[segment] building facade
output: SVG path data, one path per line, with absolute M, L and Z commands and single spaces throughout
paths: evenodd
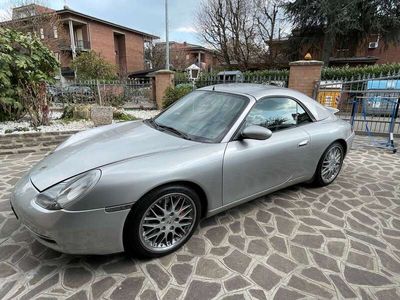
M 75 72 L 71 66 L 72 61 L 82 53 L 91 50 L 99 54 L 107 61 L 117 66 L 118 75 L 124 76 L 130 72 L 142 70 L 145 68 L 145 44 L 159 37 L 100 19 L 72 10 L 66 6 L 61 10 L 54 10 L 38 5 L 32 4 L 26 6 L 15 8 L 13 10 L 12 20 L 7 22 L 27 32 L 34 34 L 44 41 L 55 54 L 61 65 L 61 78 L 75 78 Z
M 400 44 L 396 43 L 386 44 L 378 34 L 371 34 L 357 45 L 351 42 L 351 37 L 343 38 L 338 38 L 332 50 L 329 60 L 329 66 L 342 66 L 346 65 L 353 66 L 358 66 L 378 64 L 400 63 Z M 322 60 L 322 53 L 324 36 L 316 34 L 312 42 L 302 42 L 301 34 L 294 30 L 291 37 L 283 39 L 274 40 L 270 46 L 271 51 L 280 54 L 282 65 L 287 65 L 290 60 L 295 60 L 302 59 L 306 53 L 310 53 L 313 59 Z
M 215 50 L 209 49 L 200 45 L 191 44 L 186 42 L 181 43 L 173 41 L 169 42 L 170 52 L 170 61 L 173 68 L 180 71 L 184 70 L 193 64 L 197 65 L 199 67 L 204 71 L 213 71 L 217 67 L 221 65 L 218 59 L 218 54 Z M 165 47 L 165 42 L 156 43 L 155 47 L 156 51 L 162 55 L 164 55 Z

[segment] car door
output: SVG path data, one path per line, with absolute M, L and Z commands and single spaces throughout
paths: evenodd
M 228 143 L 224 156 L 223 171 L 223 201 L 224 205 L 250 197 L 280 186 L 305 174 L 307 166 L 306 153 L 311 141 L 309 135 L 301 128 L 301 124 L 306 124 L 312 121 L 309 115 L 296 100 L 285 97 L 269 97 L 257 101 L 245 119 L 241 129 L 251 125 L 264 126 L 273 132 L 272 136 L 266 140 L 241 139 L 239 137 Z

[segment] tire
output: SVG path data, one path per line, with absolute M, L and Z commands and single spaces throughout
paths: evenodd
M 344 148 L 340 142 L 334 142 L 325 150 L 319 161 L 314 177 L 312 184 L 318 187 L 326 186 L 332 183 L 336 179 L 340 172 L 343 164 L 344 154 Z M 331 173 L 328 171 L 326 171 L 327 165 L 327 161 L 332 153 L 336 153 L 340 154 L 340 158 L 336 160 L 336 165 L 332 161 L 331 166 L 335 165 L 337 169 L 333 172 L 331 176 L 327 176 Z
M 132 208 L 125 222 L 123 234 L 124 247 L 126 252 L 131 255 L 136 257 L 149 258 L 160 257 L 166 255 L 175 251 L 185 244 L 190 238 L 197 227 L 201 216 L 201 203 L 198 194 L 190 188 L 182 185 L 171 185 L 164 186 L 150 192 L 141 198 Z

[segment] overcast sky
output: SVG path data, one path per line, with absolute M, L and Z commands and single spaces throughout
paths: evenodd
M 159 36 L 165 40 L 165 35 L 164 0 L 66 0 L 67 5 L 73 10 L 122 25 L 129 27 Z M 170 40 L 180 41 L 181 42 L 186 41 L 192 43 L 202 43 L 197 34 L 195 28 L 194 19 L 200 0 L 168 0 L 169 4 L 170 36 Z M 9 15 L 8 10 L 17 1 L 7 0 L 0 0 L 0 16 Z M 54 9 L 62 9 L 65 0 L 44 0 L 39 2 L 41 2 Z

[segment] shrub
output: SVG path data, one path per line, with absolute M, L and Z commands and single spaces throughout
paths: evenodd
M 91 105 L 83 104 L 69 104 L 64 107 L 63 113 L 61 117 L 61 119 L 66 120 L 75 120 L 86 119 L 86 120 L 90 119 L 91 107 Z
M 46 85 L 43 83 L 38 83 L 32 82 L 26 84 L 19 92 L 18 94 L 20 98 L 19 100 L 27 114 L 29 115 L 31 124 L 34 128 L 41 125 L 49 125 L 49 106 L 47 102 L 46 93 Z
M 20 118 L 25 113 L 27 109 L 33 111 L 34 107 L 26 107 L 32 104 L 32 100 L 21 104 L 21 95 L 25 95 L 37 92 L 41 93 L 42 89 L 37 86 L 43 87 L 48 82 L 52 82 L 59 65 L 52 53 L 39 39 L 33 36 L 31 37 L 15 30 L 1 27 L 0 30 L 0 120 L 14 120 Z M 45 105 L 47 101 L 44 97 Z
M 174 87 L 171 86 L 167 88 L 163 101 L 163 108 L 166 108 L 178 100 L 191 92 L 192 92 L 193 88 L 191 84 L 181 84 Z
M 102 105 L 115 107 L 118 108 L 123 106 L 123 105 L 126 101 L 126 97 L 121 93 L 122 94 L 115 93 L 112 91 L 108 91 L 102 94 Z
M 400 62 L 395 64 L 390 64 L 374 65 L 359 67 L 351 67 L 347 66 L 343 67 L 331 67 L 323 68 L 322 73 L 322 77 L 321 75 L 322 80 L 330 80 L 335 79 L 348 78 L 346 79 L 361 77 L 359 78 L 366 77 L 374 77 L 387 76 L 393 74 L 400 73 Z
M 69 119 L 73 119 L 73 116 L 74 106 L 69 104 L 70 105 L 65 105 L 63 111 L 63 115 L 62 113 L 61 119 L 67 120 Z
M 114 120 L 127 121 L 133 121 L 138 119 L 136 117 L 126 113 L 124 111 L 120 110 L 114 110 L 113 113 L 113 118 Z
M 111 80 L 117 78 L 116 71 L 116 66 L 108 62 L 99 54 L 93 51 L 89 51 L 81 54 L 75 59 L 73 63 L 73 67 L 75 68 L 77 73 L 77 77 L 81 80 L 103 79 L 107 80 Z

